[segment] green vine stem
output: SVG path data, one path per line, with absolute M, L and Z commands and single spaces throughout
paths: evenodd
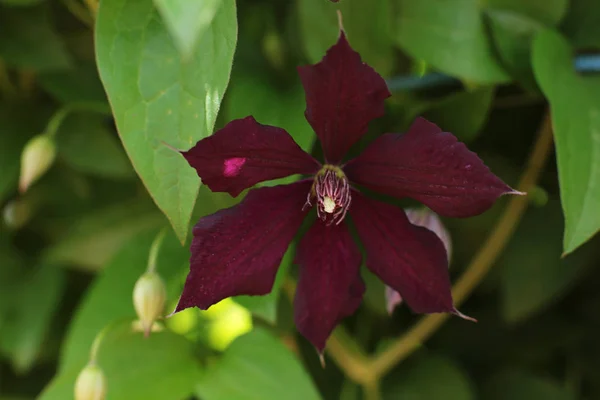
M 357 351 L 357 346 L 342 328 L 338 328 L 329 339 L 326 351 L 349 378 L 362 385 L 366 399 L 378 399 L 378 382 L 388 371 L 411 354 L 449 318 L 450 314 L 432 314 L 424 317 L 412 328 L 389 346 L 381 353 L 370 358 L 363 355 L 361 351 Z M 466 270 L 453 288 L 453 297 L 457 306 L 466 300 L 475 287 L 481 282 L 514 233 L 528 205 L 527 196 L 512 196 L 501 218 Z M 529 157 L 527 166 L 517 187 L 519 192 L 527 192 L 536 185 L 552 147 L 552 129 L 550 116 L 548 112 L 542 122 L 535 145 Z
M 526 196 L 513 196 L 510 200 L 503 215 L 466 270 L 454 286 L 452 292 L 455 303 L 458 306 L 465 301 L 474 289 L 486 275 L 513 235 L 528 205 L 528 200 Z M 377 376 L 382 376 L 397 364 L 408 356 L 428 338 L 449 318 L 451 314 L 432 314 L 423 318 L 411 329 L 370 362 L 369 369 Z M 530 155 L 527 167 L 516 189 L 521 192 L 526 192 L 530 190 L 536 185 L 552 147 L 552 129 L 550 115 L 546 114 L 540 127 L 537 140 L 533 150 Z
M 157 259 L 160 248 L 163 242 L 167 232 L 167 228 L 163 228 L 157 235 L 154 240 L 152 244 L 150 249 L 147 268 L 146 272 L 151 273 L 155 272 L 157 263 Z
M 110 112 L 104 104 L 98 103 L 87 103 L 83 102 L 81 103 L 73 103 L 63 106 L 54 113 L 47 123 L 44 133 L 53 138 L 57 133 L 61 125 L 69 114 L 76 111 L 87 111 L 110 115 Z

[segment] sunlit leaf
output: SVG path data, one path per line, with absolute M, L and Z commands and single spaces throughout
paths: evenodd
M 230 0 L 206 0 L 200 1 L 178 0 L 154 0 L 155 4 L 162 16 L 172 36 L 183 57 L 187 58 L 191 57 L 196 49 L 196 45 L 199 41 L 205 32 L 210 26 L 221 4 Z
M 200 139 L 212 133 L 217 113 L 228 81 L 236 43 L 237 29 L 235 4 L 233 0 L 223 2 L 211 24 L 197 44 L 197 50 L 188 62 L 182 60 L 150 0 L 130 2 L 123 0 L 103 0 L 100 4 L 96 25 L 96 48 L 100 75 L 109 97 L 121 138 L 135 168 L 158 206 L 167 216 L 182 243 L 187 235 L 190 216 L 197 196 L 200 180 L 180 154 L 168 148 L 165 144 L 180 149 L 189 149 Z
M 544 93 L 550 102 L 559 174 L 561 200 L 565 216 L 564 253 L 570 253 L 586 241 L 600 229 L 600 152 L 600 77 L 580 77 L 574 70 L 571 49 L 567 41 L 558 34 L 548 30 L 537 35 L 533 44 L 533 65 L 536 78 Z

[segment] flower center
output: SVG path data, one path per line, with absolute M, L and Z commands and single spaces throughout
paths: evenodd
M 316 198 L 317 216 L 329 225 L 333 223 L 338 224 L 342 222 L 349 208 L 351 201 L 350 186 L 344 173 L 339 167 L 330 165 L 325 165 L 315 176 L 312 188 L 308 195 L 307 199 L 306 206 L 312 206 L 312 199 Z

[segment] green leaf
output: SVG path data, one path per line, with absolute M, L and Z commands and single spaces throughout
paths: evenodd
M 579 48 L 600 47 L 600 2 L 593 0 L 571 0 L 568 13 L 563 22 L 561 28 L 565 35 L 575 47 Z
M 163 224 L 164 220 L 149 201 L 134 200 L 109 206 L 87 214 L 71 226 L 64 237 L 60 238 L 57 244 L 49 248 L 45 258 L 50 262 L 71 265 L 90 270 L 97 270 L 104 266 L 121 247 L 127 241 L 143 232 L 157 228 Z
M 466 91 L 453 94 L 436 103 L 424 113 L 424 117 L 437 124 L 445 130 L 451 132 L 461 140 L 466 142 L 471 141 L 477 137 L 487 120 L 494 96 L 495 89 L 492 85 L 485 87 L 479 87 L 470 91 Z
M 83 103 L 106 104 L 107 108 L 107 113 L 111 113 L 108 105 L 108 101 L 98 74 L 98 70 L 94 64 L 91 63 L 87 64 L 81 64 L 65 70 L 50 72 L 46 72 L 39 75 L 38 81 L 43 88 L 57 100 L 62 103 Z
M 10 358 L 16 371 L 21 373 L 28 372 L 33 366 L 44 343 L 55 313 L 59 306 L 65 283 L 64 271 L 54 266 L 45 265 L 41 267 L 23 274 L 19 280 L 4 288 L 8 293 L 3 294 L 6 300 L 10 299 L 7 312 L 9 316 L 4 325 L 0 337 L 0 350 Z
M 536 33 L 545 27 L 555 26 L 564 16 L 568 8 L 568 0 L 534 0 L 530 1 L 512 0 L 490 0 L 486 6 L 485 15 L 489 19 L 490 31 L 499 56 L 504 66 L 511 74 L 517 80 L 527 89 L 533 91 L 538 91 L 531 65 L 531 42 Z
M 542 378 L 525 371 L 510 371 L 497 376 L 487 383 L 484 389 L 485 395 L 481 397 L 490 400 L 529 400 L 533 399 L 556 400 L 574 400 L 578 398 L 572 391 L 549 379 Z
M 560 258 L 561 253 L 560 249 L 562 226 L 560 207 L 557 201 L 551 201 L 546 206 L 530 209 L 500 260 L 498 266 L 501 272 L 502 311 L 504 319 L 510 323 L 522 321 L 558 301 L 568 288 L 572 287 L 577 278 L 581 277 L 584 269 L 592 258 L 588 247 L 582 249 L 575 254 L 564 259 Z
M 101 177 L 121 179 L 133 177 L 134 173 L 129 160 L 117 139 L 109 129 L 105 118 L 93 113 L 76 113 L 67 117 L 61 126 L 56 137 L 59 155 L 63 161 L 73 168 L 82 172 L 93 174 Z
M 46 71 L 67 68 L 70 63 L 70 58 L 60 38 L 55 31 L 49 18 L 49 9 L 45 4 L 36 7 L 18 8 L 12 8 L 8 9 L 0 6 L 0 58 L 7 64 L 14 67 L 31 69 L 35 71 Z
M 546 25 L 554 25 L 560 22 L 567 12 L 569 5 L 569 0 L 529 0 L 525 1 L 521 0 L 486 0 L 486 7 L 492 9 L 497 10 L 508 11 L 522 15 Z
M 320 61 L 331 46 L 335 44 L 339 36 L 339 28 L 336 10 L 341 10 L 343 17 L 343 25 L 351 45 L 361 56 L 363 60 L 384 76 L 390 73 L 394 65 L 393 43 L 391 33 L 390 0 L 380 0 L 376 2 L 367 2 L 360 0 L 344 0 L 337 4 L 321 0 L 298 0 L 297 5 L 304 50 L 310 62 L 315 63 Z
M 252 115 L 259 123 L 280 127 L 286 130 L 305 151 L 310 152 L 316 139 L 316 135 L 306 120 L 304 113 L 306 103 L 303 89 L 298 79 L 296 85 L 286 91 L 279 91 L 259 76 L 246 74 L 234 74 L 225 105 L 225 113 L 227 121 Z
M 201 39 L 203 35 L 209 28 L 219 8 L 223 2 L 229 0 L 206 0 L 200 1 L 178 0 L 153 0 L 161 15 L 180 52 L 185 59 L 189 59 L 194 53 L 196 49 L 196 45 Z
M 531 64 L 531 42 L 536 33 L 543 29 L 544 25 L 529 17 L 509 11 L 490 10 L 486 14 L 490 22 L 490 26 L 495 45 L 499 55 L 504 65 L 514 78 L 523 84 L 525 88 L 535 91 L 537 88 Z
M 111 103 L 120 136 L 135 168 L 158 206 L 166 215 L 182 243 L 186 240 L 190 216 L 197 196 L 200 180 L 180 154 L 169 149 L 165 144 L 180 149 L 188 149 L 201 139 L 211 134 L 223 95 L 228 83 L 236 43 L 237 29 L 235 4 L 233 0 L 226 0 L 219 9 L 212 23 L 200 40 L 194 57 L 184 63 L 180 57 L 150 0 L 130 2 L 123 0 L 103 0 L 100 4 L 96 25 L 96 50 L 100 75 Z
M 295 357 L 282 343 L 264 330 L 256 329 L 255 330 L 235 340 L 216 363 L 211 365 L 197 385 L 196 394 L 204 400 L 231 400 L 270 399 L 305 400 L 320 399 L 320 396 L 313 385 L 309 376 Z
M 98 364 L 106 376 L 108 398 L 114 400 L 146 399 L 179 400 L 187 397 L 193 393 L 194 387 L 201 375 L 201 370 L 198 361 L 194 359 L 193 344 L 182 337 L 167 331 L 152 334 L 146 339 L 141 332 L 133 332 L 130 323 L 123 323 L 110 329 L 102 341 L 98 355 Z M 82 365 L 60 374 L 40 396 L 40 400 L 59 400 L 71 398 L 76 377 L 85 362 Z
M 389 380 L 389 386 L 384 386 L 384 400 L 400 399 L 407 400 L 435 399 L 456 400 L 467 400 L 476 399 L 472 383 L 464 371 L 450 359 L 433 355 L 428 355 L 419 359 L 404 370 L 402 374 L 394 375 L 394 380 Z
M 570 253 L 586 241 L 600 229 L 600 152 L 600 77 L 580 77 L 573 68 L 572 51 L 566 40 L 557 33 L 548 30 L 540 33 L 534 38 L 532 61 L 536 78 L 544 93 L 550 102 L 559 174 L 561 200 L 565 218 L 564 253 Z
M 398 44 L 414 58 L 423 60 L 438 70 L 472 82 L 484 83 L 507 82 L 509 77 L 494 57 L 492 49 L 487 38 L 478 0 L 422 0 L 418 1 L 408 0 L 399 0 L 396 13 L 396 29 L 394 36 Z

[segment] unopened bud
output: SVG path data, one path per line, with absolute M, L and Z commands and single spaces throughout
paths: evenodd
M 19 189 L 22 194 L 49 169 L 53 163 L 56 155 L 56 146 L 52 137 L 45 134 L 41 134 L 29 140 L 24 149 L 21 155 L 21 167 L 19 183 Z
M 77 378 L 75 385 L 75 400 L 104 400 L 106 396 L 107 386 L 105 377 L 103 372 L 95 363 L 90 363 L 82 370 Z
M 154 321 L 163 314 L 166 298 L 166 288 L 160 276 L 154 272 L 147 272 L 139 278 L 135 285 L 133 293 L 133 301 L 136 312 L 144 330 L 146 337 L 151 332 Z
M 450 261 L 452 249 L 451 238 L 449 232 L 447 231 L 438 215 L 432 211 L 426 208 L 410 208 L 405 210 L 405 212 L 409 220 L 412 224 L 426 228 L 435 233 L 442 242 L 446 251 L 448 261 Z M 389 286 L 386 286 L 385 291 L 387 310 L 391 315 L 395 308 L 402 304 L 403 300 L 400 294 Z
M 28 202 L 23 200 L 23 198 L 19 198 L 11 201 L 4 207 L 3 212 L 3 218 L 6 225 L 8 227 L 11 229 L 18 229 L 25 225 L 29 220 L 31 216 L 31 208 Z

